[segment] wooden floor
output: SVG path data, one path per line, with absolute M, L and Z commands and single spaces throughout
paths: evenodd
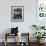
M 15 41 L 14 43 L 10 42 L 10 44 L 9 42 L 7 46 L 15 46 Z M 32 42 L 31 44 L 30 42 L 30 46 L 37 46 L 37 43 Z M 4 45 L 3 41 L 2 44 L 0 41 L 0 46 L 4 46 Z M 46 44 L 45 42 L 44 45 L 41 46 L 46 46 Z M 21 46 L 22 46 L 22 45 L 21 44 Z M 25 46 L 25 45 L 24 44 L 24 46 Z

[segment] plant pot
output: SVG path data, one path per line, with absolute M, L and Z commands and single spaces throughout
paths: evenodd
M 44 40 L 46 39 L 40 39 L 40 43 L 44 43 Z
M 40 43 L 40 39 L 37 39 L 37 43 Z
M 42 43 L 43 43 L 45 39 L 38 39 L 37 42 L 41 44 Z

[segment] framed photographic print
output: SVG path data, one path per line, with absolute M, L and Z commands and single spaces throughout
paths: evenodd
M 24 20 L 24 6 L 11 6 L 11 21 L 14 22 L 23 22 Z

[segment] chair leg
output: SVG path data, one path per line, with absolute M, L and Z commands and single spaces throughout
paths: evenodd
M 7 46 L 7 42 L 6 41 L 4 42 L 5 46 Z

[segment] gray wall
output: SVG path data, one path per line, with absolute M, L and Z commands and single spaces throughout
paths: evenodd
M 17 27 L 15 26 L 19 27 L 19 32 L 29 32 L 31 37 L 32 35 L 32 30 L 30 26 L 33 24 L 36 24 L 36 0 L 0 0 L 0 34 L 2 34 L 6 32 L 9 32 L 11 30 L 7 30 L 12 27 Z M 11 6 L 24 6 L 24 22 L 11 22 Z

